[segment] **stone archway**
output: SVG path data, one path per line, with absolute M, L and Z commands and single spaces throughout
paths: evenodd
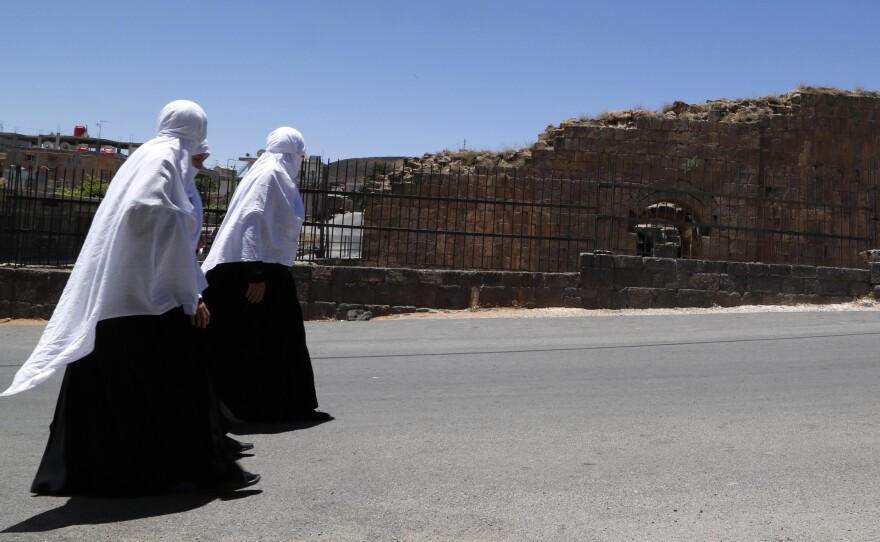
M 632 218 L 630 231 L 637 234 L 637 255 L 650 257 L 685 258 L 698 257 L 699 243 L 694 242 L 700 234 L 699 226 L 689 210 L 685 206 L 667 201 L 661 201 L 650 205 L 644 208 L 637 217 Z

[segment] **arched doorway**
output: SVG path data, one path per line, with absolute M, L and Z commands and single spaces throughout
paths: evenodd
M 699 245 L 693 241 L 700 235 L 699 227 L 692 215 L 685 207 L 668 201 L 663 201 L 648 206 L 642 210 L 638 216 L 631 221 L 631 231 L 637 234 L 637 255 L 650 257 L 685 258 L 695 258 Z

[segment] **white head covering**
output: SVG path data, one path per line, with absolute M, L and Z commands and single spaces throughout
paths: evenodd
M 305 216 L 305 211 L 296 183 L 305 150 L 304 137 L 296 130 L 289 127 L 281 127 L 269 134 L 265 153 L 255 162 L 236 190 L 209 254 L 202 265 L 204 273 L 221 263 L 246 261 L 255 261 L 292 265 L 296 257 L 301 226 Z
M 197 245 L 201 233 L 203 218 L 203 204 L 195 182 L 195 178 L 199 172 L 199 169 L 192 165 L 191 159 L 187 166 L 186 172 L 184 175 L 184 184 L 188 199 L 193 206 L 193 214 L 197 221 L 198 227 L 195 236 L 195 241 Z M 207 141 L 203 141 L 193 150 L 192 155 L 210 154 L 210 150 Z
M 204 112 L 196 103 L 180 100 L 169 103 L 159 115 L 157 136 L 137 149 L 116 173 L 96 214 L 81 251 L 57 306 L 35 350 L 17 373 L 11 386 L 2 395 L 9 395 L 29 389 L 50 377 L 58 368 L 82 358 L 94 350 L 95 326 L 100 320 L 133 315 L 157 315 L 182 305 L 187 313 L 194 314 L 200 293 L 207 285 L 196 261 L 194 240 L 199 227 L 185 189 L 184 178 L 193 151 L 206 136 L 207 120 Z

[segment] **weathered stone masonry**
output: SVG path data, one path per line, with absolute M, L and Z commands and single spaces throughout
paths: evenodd
M 854 93 L 834 90 L 806 88 L 783 96 L 739 101 L 718 100 L 695 106 L 677 102 L 663 114 L 643 111 L 612 111 L 597 119 L 571 120 L 549 129 L 535 146 L 523 152 L 525 169 L 518 177 L 490 171 L 491 158 L 477 157 L 469 163 L 456 154 L 409 159 L 400 175 L 388 177 L 382 187 L 390 198 L 371 200 L 365 214 L 367 225 L 381 227 L 365 233 L 365 260 L 373 260 L 383 251 L 413 246 L 413 254 L 456 263 L 455 268 L 480 268 L 487 259 L 505 259 L 506 269 L 554 271 L 540 263 L 574 260 L 579 252 L 607 249 L 619 254 L 639 255 L 640 238 L 633 225 L 657 219 L 657 208 L 677 209 L 672 221 L 683 244 L 682 257 L 740 262 L 795 263 L 843 267 L 860 266 L 859 252 L 875 248 L 878 205 L 875 158 L 880 150 L 880 96 L 874 92 Z M 450 242 L 445 217 L 454 217 L 455 229 L 515 236 L 541 231 L 584 240 L 576 246 L 550 241 L 527 253 L 500 249 L 500 238 L 476 246 Z M 409 197 L 413 194 L 437 194 L 507 202 L 511 212 L 486 214 L 482 207 L 461 201 L 442 202 L 442 209 Z M 529 202 L 548 201 L 570 205 L 571 210 L 528 215 Z M 560 185 L 556 200 L 542 183 L 549 171 Z M 409 254 L 390 254 L 389 265 L 414 265 Z M 465 166 L 466 181 L 463 185 L 457 166 Z M 426 224 L 437 233 L 405 233 L 425 229 Z
M 869 263 L 869 269 L 854 269 L 639 257 L 585 253 L 580 256 L 580 271 L 576 273 L 547 273 L 423 270 L 295 265 L 291 270 L 297 282 L 299 297 L 306 319 L 347 319 L 351 311 L 368 311 L 377 316 L 428 309 L 453 309 L 505 307 L 658 308 L 846 302 L 880 288 L 880 263 Z M 50 318 L 70 271 L 1 268 L 0 276 L 0 318 Z

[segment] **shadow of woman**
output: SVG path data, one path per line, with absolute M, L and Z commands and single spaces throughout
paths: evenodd
M 1 533 L 10 533 L 45 532 L 77 525 L 93 525 L 120 522 L 185 512 L 201 507 L 218 498 L 225 500 L 237 499 L 261 493 L 259 490 L 242 490 L 220 496 L 214 495 L 186 494 L 146 497 L 109 499 L 73 496 L 62 506 L 46 511 L 5 529 Z

